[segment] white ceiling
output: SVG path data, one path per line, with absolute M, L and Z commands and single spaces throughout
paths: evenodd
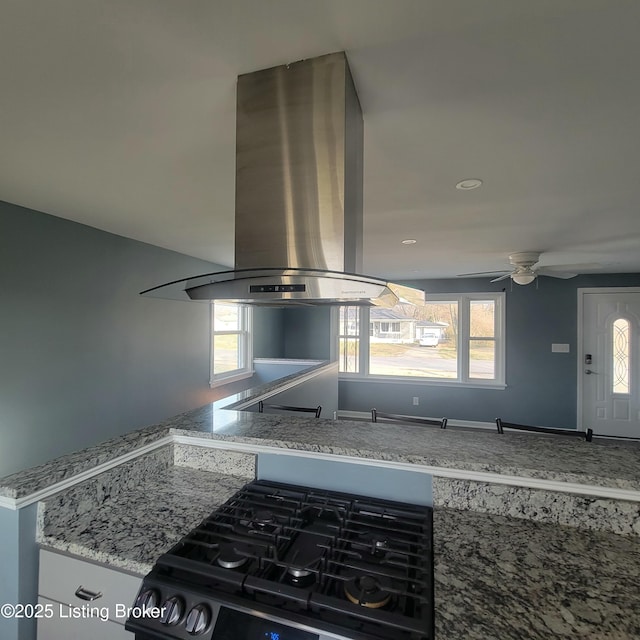
M 79 0 L 0 0 L 0 199 L 225 265 L 233 265 L 235 82 L 238 74 L 340 50 L 346 50 L 365 115 L 365 273 L 391 278 L 444 277 L 506 267 L 508 253 L 530 250 L 544 251 L 541 264 L 599 263 L 598 272 L 640 272 L 640 36 L 640 2 L 634 0 Z M 453 186 L 464 178 L 482 178 L 483 188 L 463 193 Z M 416 238 L 416 245 L 401 245 L 404 238 Z

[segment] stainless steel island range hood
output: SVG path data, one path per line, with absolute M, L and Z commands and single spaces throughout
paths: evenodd
M 142 295 L 197 300 L 227 300 L 251 304 L 276 305 L 306 305 L 347 304 L 392 306 L 399 300 L 394 291 L 401 288 L 380 279 L 359 275 L 362 263 L 363 171 L 363 126 L 362 113 L 345 54 L 340 52 L 239 76 L 237 84 L 235 254 L 235 269 L 188 278 L 143 291 Z M 420 298 L 422 293 L 416 291 L 414 298 Z

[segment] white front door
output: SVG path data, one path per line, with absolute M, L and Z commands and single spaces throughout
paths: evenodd
M 579 378 L 581 405 L 581 421 L 583 429 L 592 428 L 595 435 L 640 438 L 640 290 L 625 290 L 617 292 L 582 292 L 582 345 L 578 355 L 580 359 Z

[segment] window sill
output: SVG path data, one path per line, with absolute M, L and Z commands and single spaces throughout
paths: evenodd
M 387 383 L 392 382 L 402 384 L 408 384 L 439 387 L 464 388 L 499 390 L 503 390 L 507 388 L 506 383 L 497 382 L 493 381 L 486 383 L 472 381 L 466 382 L 451 380 L 437 380 L 414 377 L 380 376 L 366 376 L 354 374 L 339 374 L 339 381 L 346 381 L 364 383 Z
M 217 377 L 210 381 L 210 388 L 215 388 L 224 385 L 232 383 L 238 381 L 249 378 L 254 375 L 254 370 L 241 370 L 243 371 L 232 372 L 229 374 Z

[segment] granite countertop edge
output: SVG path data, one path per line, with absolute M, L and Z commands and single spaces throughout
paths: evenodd
M 190 425 L 185 425 L 185 418 L 191 411 L 161 423 L 121 436 L 84 450 L 58 458 L 39 466 L 6 477 L 0 481 L 0 496 L 12 499 L 23 499 L 79 474 L 169 436 L 177 435 L 196 440 L 201 439 L 286 450 L 293 452 L 318 453 L 383 462 L 397 462 L 419 466 L 480 473 L 501 477 L 518 478 L 519 482 L 542 480 L 640 492 L 640 482 L 626 479 L 512 466 L 508 464 L 500 465 L 438 457 L 430 457 L 421 453 L 398 453 L 388 450 L 340 445 L 329 445 L 298 440 L 292 435 L 288 438 L 263 436 L 259 437 L 207 432 L 198 423 L 202 416 L 196 417 Z M 270 420 L 274 417 L 248 413 L 241 418 L 244 423 Z M 310 419 L 293 417 L 287 419 L 306 427 Z M 340 421 L 340 428 L 349 429 L 349 421 Z M 216 413 L 241 413 L 230 410 L 217 410 Z M 361 428 L 364 423 L 353 423 Z M 204 409 L 212 408 L 209 404 Z
M 494 476 L 496 480 L 506 477 L 515 478 L 522 482 L 537 480 L 543 480 L 614 489 L 620 489 L 638 492 L 640 498 L 640 483 L 618 478 L 602 477 L 591 475 L 563 472 L 556 472 L 531 468 L 502 465 L 498 466 L 484 463 L 473 463 L 453 459 L 433 458 L 419 454 L 408 454 L 372 449 L 335 446 L 300 441 L 261 437 L 237 436 L 226 434 L 196 431 L 183 427 L 171 427 L 169 433 L 195 439 L 202 439 L 287 450 L 294 452 L 317 453 L 368 460 L 372 462 L 398 462 L 422 467 L 439 468 L 445 470 L 482 473 Z M 348 421 L 341 420 L 340 424 L 348 428 Z M 299 420 L 306 420 L 301 418 L 293 418 Z
M 598 456 L 604 445 L 563 440 L 553 436 L 512 434 L 500 436 L 481 430 L 465 433 L 455 429 L 440 430 L 393 424 L 393 444 L 389 442 L 388 425 L 350 420 L 317 419 L 294 416 L 281 416 L 234 410 L 232 406 L 244 406 L 247 398 L 254 399 L 335 363 L 320 362 L 289 376 L 179 414 L 159 423 L 111 439 L 83 450 L 62 456 L 38 466 L 18 472 L 0 479 L 0 499 L 28 501 L 29 497 L 148 445 L 152 445 L 165 437 L 179 435 L 187 438 L 208 439 L 311 453 L 319 453 L 387 462 L 398 462 L 421 466 L 480 473 L 515 478 L 525 487 L 528 480 L 544 480 L 626 490 L 640 493 L 640 480 L 628 471 L 640 462 L 640 447 L 627 449 L 623 457 L 627 469 L 617 477 L 611 477 L 611 470 L 599 474 Z M 537 442 L 541 450 L 558 453 L 557 468 L 536 468 L 535 461 L 527 460 L 526 448 Z M 591 457 L 591 471 L 576 464 L 576 452 L 582 447 Z M 615 457 L 610 469 L 617 469 L 615 455 L 622 450 L 620 445 L 606 447 Z M 504 464 L 491 448 L 495 446 L 504 449 Z M 566 461 L 567 469 L 561 470 Z

